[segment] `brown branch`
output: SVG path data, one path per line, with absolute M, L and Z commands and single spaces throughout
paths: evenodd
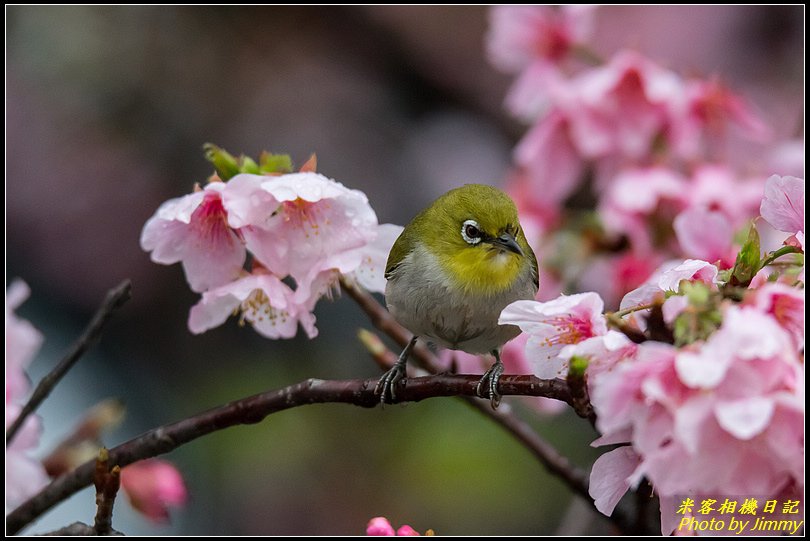
M 280 389 L 237 400 L 180 421 L 153 429 L 129 441 L 109 450 L 109 461 L 123 468 L 133 462 L 167 453 L 184 444 L 213 432 L 237 425 L 258 423 L 272 413 L 304 405 L 319 403 L 345 403 L 368 408 L 379 405 L 379 397 L 374 393 L 375 379 L 332 381 L 311 379 Z M 6 516 L 7 533 L 15 534 L 50 508 L 91 483 L 95 472 L 96 461 L 92 460 L 57 479 Z M 409 402 L 444 396 L 476 396 L 476 386 L 481 376 L 444 374 L 409 379 L 399 384 L 397 390 L 398 401 Z M 543 396 L 569 402 L 570 398 L 566 383 L 561 380 L 541 380 L 533 376 L 521 376 L 503 375 L 499 387 L 503 395 Z
M 28 416 L 36 410 L 39 406 L 49 395 L 53 389 L 78 360 L 98 339 L 104 327 L 116 309 L 123 305 L 131 297 L 131 284 L 130 280 L 125 280 L 116 287 L 108 292 L 104 302 L 99 308 L 88 325 L 69 351 L 51 372 L 40 381 L 29 400 L 24 406 L 18 416 L 6 432 L 6 447 L 10 444 Z
M 588 491 L 589 477 L 587 473 L 571 463 L 532 429 L 530 425 L 510 412 L 492 409 L 489 404 L 468 396 L 458 396 L 511 434 L 527 448 L 550 473 L 558 477 L 575 493 L 593 505 L 593 500 Z M 404 347 L 411 339 L 411 334 L 394 320 L 390 313 L 368 293 L 345 278 L 341 278 L 341 284 L 349 296 L 356 301 L 377 328 Z M 537 380 L 545 382 L 553 381 L 566 392 L 554 397 L 543 395 L 564 401 L 573 407 L 578 414 L 586 418 L 595 426 L 596 417 L 590 404 L 583 373 L 582 382 L 574 386 L 575 396 L 567 382 L 560 380 Z M 382 369 L 391 368 L 398 356 L 386 348 L 377 337 L 368 331 L 362 330 L 358 335 Z M 426 347 L 416 347 L 411 355 L 418 365 L 432 374 L 442 370 L 432 354 Z M 628 514 L 617 507 L 608 519 L 624 532 L 632 532 L 633 525 Z M 517 393 L 506 392 L 505 383 L 516 376 L 502 375 L 498 385 L 504 395 Z M 398 388 L 397 395 L 401 392 Z
M 379 404 L 379 397 L 373 392 L 377 379 L 328 381 L 312 379 L 280 389 L 237 400 L 180 421 L 151 430 L 110 450 L 109 461 L 123 468 L 133 462 L 167 453 L 186 443 L 213 432 L 237 425 L 258 423 L 272 413 L 313 403 L 344 403 L 370 408 Z M 398 383 L 396 396 L 400 402 L 418 401 L 439 396 L 463 396 L 482 413 L 492 418 L 526 445 L 550 471 L 561 478 L 578 494 L 587 498 L 587 474 L 573 466 L 521 420 L 505 412 L 494 412 L 476 397 L 476 389 L 480 376 L 439 374 L 423 377 L 409 378 Z M 58 478 L 6 516 L 7 534 L 15 534 L 46 511 L 92 482 L 97 467 L 95 459 Z M 503 375 L 500 380 L 499 389 L 503 395 L 541 396 L 573 403 L 567 383 L 562 380 L 541 380 L 533 376 Z M 355 288 L 347 291 L 369 314 L 375 325 L 400 343 L 405 342 L 411 338 L 370 295 Z M 415 357 L 429 369 L 436 369 L 435 361 L 426 347 L 415 348 Z M 617 510 L 610 519 L 622 529 L 626 529 L 624 515 Z

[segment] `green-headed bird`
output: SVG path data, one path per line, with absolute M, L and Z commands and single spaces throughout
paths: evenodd
M 394 385 L 404 376 L 407 358 L 419 337 L 443 347 L 473 354 L 492 353 L 496 362 L 482 377 L 477 388 L 477 395 L 490 398 L 493 409 L 499 405 L 498 380 L 503 371 L 499 348 L 521 332 L 517 326 L 497 324 L 501 310 L 514 301 L 534 299 L 539 287 L 537 260 L 522 231 L 514 202 L 502 191 L 486 185 L 468 184 L 442 195 L 408 224 L 393 245 L 386 264 L 386 304 L 393 317 L 414 335 L 392 368 L 381 377 L 375 391 L 383 402 L 394 399 Z

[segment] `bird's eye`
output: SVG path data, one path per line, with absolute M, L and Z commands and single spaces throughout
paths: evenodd
M 466 220 L 463 224 L 461 230 L 462 238 L 468 243 L 474 245 L 481 242 L 483 235 L 479 225 L 475 220 Z

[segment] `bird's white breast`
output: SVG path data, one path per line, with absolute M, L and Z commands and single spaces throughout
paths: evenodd
M 491 295 L 465 294 L 461 288 L 454 284 L 433 254 L 423 247 L 418 247 L 405 257 L 389 279 L 386 288 L 386 305 L 395 319 L 414 334 L 444 347 L 476 354 L 488 353 L 520 334 L 516 326 L 499 326 L 497 321 L 502 309 L 515 300 L 533 299 L 536 292 L 529 264 L 517 278 L 513 287 Z M 504 254 L 504 265 L 508 256 Z

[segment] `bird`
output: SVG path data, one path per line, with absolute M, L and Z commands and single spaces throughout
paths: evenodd
M 496 361 L 483 375 L 475 389 L 480 398 L 489 398 L 493 409 L 498 407 L 501 397 L 497 386 L 504 369 L 500 356 L 501 346 L 521 333 L 517 326 L 497 324 L 501 310 L 514 301 L 535 299 L 539 286 L 538 262 L 519 223 L 516 205 L 508 195 L 495 187 L 479 184 L 465 184 L 442 195 L 411 220 L 393 244 L 385 268 L 385 303 L 394 319 L 414 335 L 391 368 L 379 379 L 375 389 L 382 403 L 395 401 L 395 386 L 406 374 L 406 361 L 419 338 L 438 346 L 474 354 L 492 354 Z

